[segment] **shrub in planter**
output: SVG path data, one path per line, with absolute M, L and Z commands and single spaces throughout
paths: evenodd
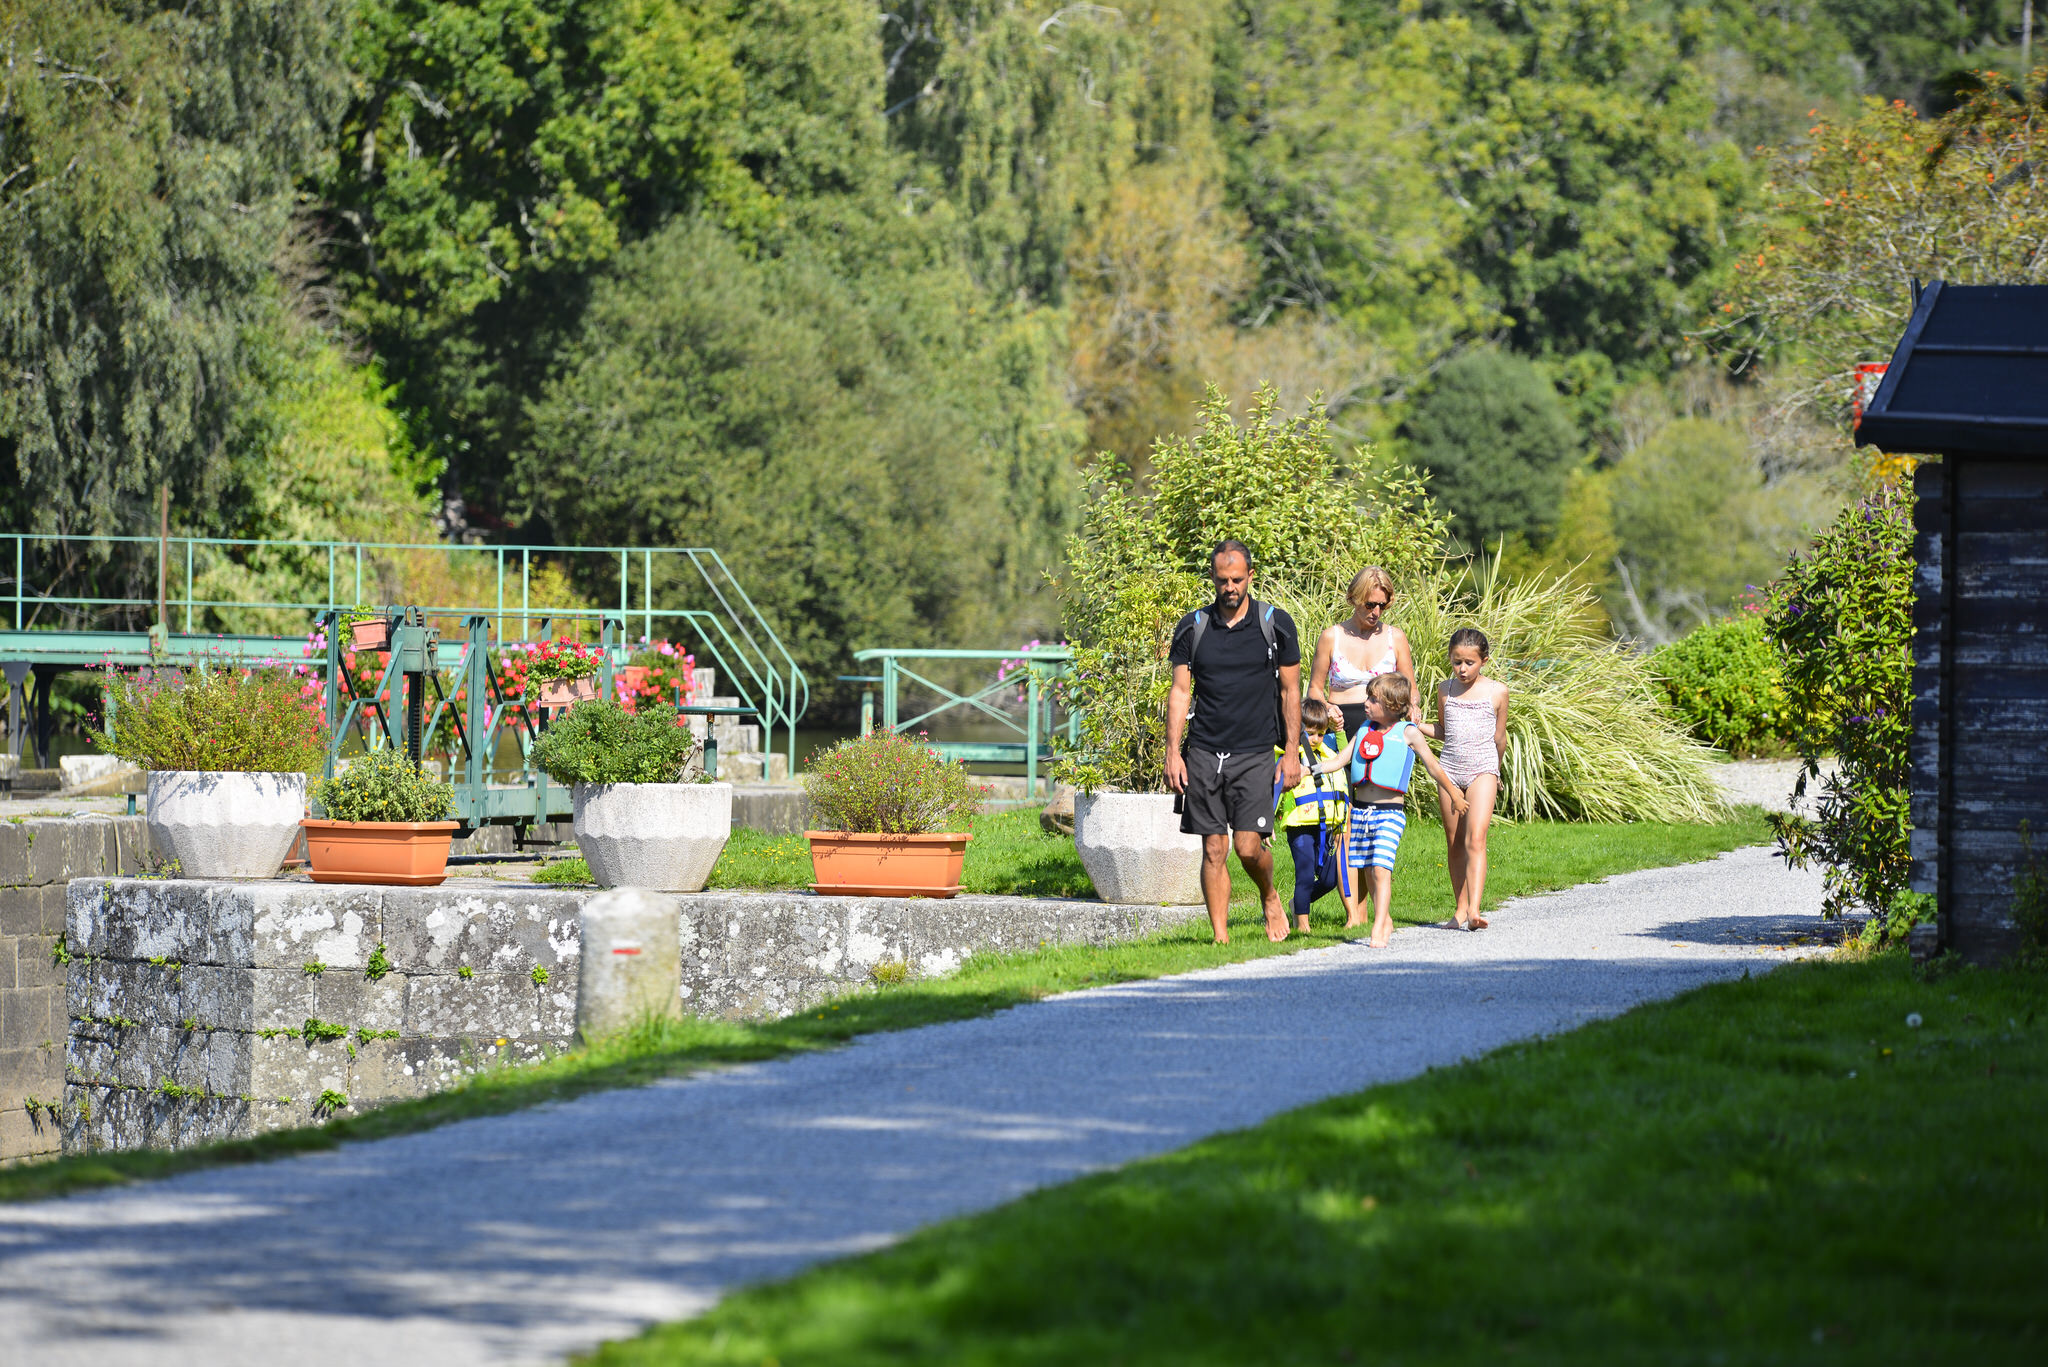
M 1766 634 L 1761 615 L 1746 611 L 1701 626 L 1686 636 L 1655 651 L 1650 658 L 1674 710 L 1696 739 L 1740 757 L 1787 752 L 1794 729 L 1780 654 Z
M 731 833 L 731 784 L 685 780 L 685 772 L 697 751 L 697 741 L 674 705 L 643 703 L 635 713 L 610 700 L 579 705 L 536 740 L 535 761 L 556 781 L 573 787 L 576 844 L 594 879 L 603 887 L 633 886 L 673 891 L 700 891 Z
M 378 651 L 388 649 L 390 644 L 390 623 L 385 610 L 365 605 L 358 605 L 340 612 L 337 622 L 337 630 L 348 638 L 351 651 Z
M 951 897 L 959 891 L 965 848 L 971 836 L 962 830 L 981 806 L 981 794 L 962 765 L 943 761 L 919 739 L 879 730 L 837 745 L 814 759 L 804 779 L 815 829 L 808 831 L 817 892 L 853 895 Z
M 557 640 L 540 643 L 528 653 L 525 664 L 525 677 L 529 686 L 538 685 L 538 703 L 548 707 L 569 707 L 576 703 L 592 701 L 597 697 L 597 674 L 604 660 L 601 648 L 584 646 L 575 642 Z
M 243 668 L 217 664 L 203 669 L 152 669 L 130 674 L 108 669 L 101 682 L 111 706 L 103 727 L 92 734 L 97 747 L 149 770 L 145 817 L 158 854 L 177 861 L 187 877 L 267 877 L 275 874 L 297 836 L 305 810 L 307 773 L 325 759 L 327 737 L 318 684 L 302 669 Z
M 369 883 L 432 886 L 444 881 L 451 842 L 459 824 L 448 818 L 453 808 L 452 788 L 422 774 L 404 752 L 387 746 L 354 759 L 338 774 L 313 786 L 313 797 L 325 816 L 304 820 L 312 877 L 316 882 Z

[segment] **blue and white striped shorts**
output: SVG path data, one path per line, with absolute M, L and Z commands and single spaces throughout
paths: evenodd
M 1353 868 L 1374 866 L 1390 870 L 1394 868 L 1397 849 L 1405 829 L 1407 818 L 1403 807 L 1359 805 L 1352 808 L 1347 845 L 1347 865 Z

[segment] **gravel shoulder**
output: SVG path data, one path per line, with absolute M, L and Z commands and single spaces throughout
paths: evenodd
M 884 1244 L 926 1223 L 999 1204 L 1040 1186 L 1184 1145 L 1310 1102 L 1385 1082 L 1811 953 L 1821 885 L 1755 848 L 1504 904 L 1485 933 L 1408 928 L 1381 952 L 1357 942 L 1175 977 L 1074 993 L 980 1019 L 861 1039 L 843 1050 L 711 1073 L 274 1163 L 193 1173 L 163 1182 L 0 1210 L 0 1360 L 43 1364 L 545 1362 L 657 1321 L 695 1314 L 729 1289 Z

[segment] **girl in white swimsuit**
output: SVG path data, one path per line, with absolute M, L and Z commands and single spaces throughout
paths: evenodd
M 1445 794 L 1439 794 L 1447 845 L 1447 867 L 1455 896 L 1455 928 L 1484 929 L 1489 924 L 1480 913 L 1488 865 L 1487 832 L 1498 794 L 1500 770 L 1505 748 L 1508 689 L 1483 675 L 1491 647 L 1484 633 L 1467 627 L 1452 634 L 1449 645 L 1452 678 L 1438 687 L 1438 724 L 1422 729 L 1442 744 L 1441 763 L 1447 777 L 1463 791 L 1468 810 L 1458 813 Z

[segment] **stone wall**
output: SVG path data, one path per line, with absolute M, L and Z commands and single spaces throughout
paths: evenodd
M 66 1040 L 65 971 L 56 947 L 65 927 L 66 883 L 73 878 L 138 872 L 148 844 L 141 818 L 86 816 L 66 819 L 25 819 L 0 822 L 0 1162 L 52 1153 L 61 1146 L 56 1110 L 63 1097 Z
M 425 1094 L 483 1066 L 542 1058 L 567 1046 L 573 1034 L 580 893 L 524 885 L 422 889 L 317 886 L 308 882 L 93 879 L 72 883 L 69 900 L 68 1051 L 62 1120 L 65 1151 L 192 1144 L 318 1121 L 339 1110 Z
M 70 1034 L 62 1116 L 64 1151 L 194 1144 L 320 1120 L 342 1105 L 357 1108 L 432 1092 L 479 1068 L 533 1060 L 565 1048 L 573 1038 L 581 902 L 592 893 L 467 879 L 430 889 L 324 887 L 301 881 L 84 879 L 71 885 L 68 912 Z M 1149 933 L 1196 917 L 1200 908 L 1122 907 L 1075 900 L 964 896 L 946 901 L 823 897 L 801 892 L 718 892 L 677 897 L 684 1009 L 729 1020 L 777 1018 L 873 981 L 878 964 L 903 963 L 915 975 L 949 974 L 977 950 L 1026 950 L 1053 943 L 1104 943 Z

